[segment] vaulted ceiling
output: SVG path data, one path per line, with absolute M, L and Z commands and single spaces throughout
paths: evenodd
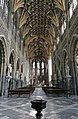
M 35 59 L 40 60 L 47 60 L 51 52 L 53 51 L 55 39 L 56 37 L 56 31 L 58 31 L 60 19 L 59 18 L 59 13 L 64 14 L 65 12 L 65 0 L 14 0 L 14 15 L 20 8 L 21 12 L 19 23 L 19 28 L 22 32 L 22 35 L 25 41 L 25 46 L 26 54 L 28 58 L 33 60 Z

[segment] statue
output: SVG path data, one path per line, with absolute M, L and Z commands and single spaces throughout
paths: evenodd
M 16 74 L 16 79 L 18 80 L 20 77 L 19 71 L 17 69 Z
M 12 65 L 10 63 L 8 66 L 8 76 L 11 76 L 12 74 Z
M 7 83 L 6 81 L 7 84 L 7 89 L 10 89 L 12 86 L 12 65 L 10 63 L 8 66 L 8 72 L 6 78 Z M 6 92 L 7 92 L 7 91 L 6 90 Z
M 70 69 L 68 65 L 66 65 L 66 76 L 69 76 L 69 73 Z
M 60 70 L 59 69 L 58 74 L 59 80 L 62 80 L 62 78 Z
M 61 89 L 62 87 L 62 76 L 59 68 L 58 73 L 58 85 Z

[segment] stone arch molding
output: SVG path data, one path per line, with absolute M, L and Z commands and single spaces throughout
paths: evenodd
M 9 57 L 10 58 L 11 53 L 15 59 L 15 50 L 13 48 L 10 52 Z
M 4 35 L 0 35 L 0 40 L 2 43 L 4 47 L 5 53 L 6 56 L 7 52 L 7 41 Z
M 10 52 L 8 59 L 9 57 L 8 62 L 9 65 L 9 61 L 12 53 L 14 64 L 14 68 L 15 66 L 15 50 L 13 48 Z
M 77 76 L 77 72 L 76 63 L 74 55 L 75 55 L 75 50 L 76 44 L 78 41 L 78 34 L 73 34 L 70 44 L 70 52 L 71 56 L 72 68 L 72 82 L 73 80 L 72 84 L 72 88 L 75 90 L 73 92 L 78 95 L 78 89 L 77 86 L 78 88 Z
M 62 52 L 62 56 L 63 62 L 64 64 L 65 53 L 67 57 L 68 55 L 68 51 L 64 48 Z
M 73 61 L 73 56 L 74 46 L 77 41 L 78 43 L 78 34 L 73 34 L 72 39 L 70 43 L 70 50 L 71 58 Z
M 6 65 L 8 61 L 7 52 L 7 41 L 4 35 L 0 35 L 0 40 L 2 43 L 4 51 L 4 58 L 5 62 L 4 60 L 5 65 L 4 68 L 4 75 L 6 75 Z
M 64 48 L 62 52 L 62 57 L 64 57 L 65 53 L 68 55 L 68 51 Z
M 20 70 L 20 58 L 18 56 L 16 63 L 16 70 Z
M 5 91 L 5 87 L 4 89 L 5 85 L 5 81 L 6 71 L 6 65 L 8 61 L 7 52 L 7 43 L 6 39 L 4 35 L 0 35 L 0 45 L 1 43 L 0 49 L 1 53 L 0 51 L 1 55 L 1 60 L 0 65 L 1 63 L 0 69 L 1 67 L 0 72 L 0 86 L 1 84 L 0 91 L 0 95 L 4 95 Z M 2 82 L 3 82 L 3 83 L 2 84 Z

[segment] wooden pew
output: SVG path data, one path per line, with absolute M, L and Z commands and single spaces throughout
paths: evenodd
M 28 94 L 29 96 L 30 98 L 30 96 L 33 92 L 35 89 L 35 87 L 24 87 L 15 89 L 11 90 L 8 90 L 8 97 L 14 95 L 18 95 L 19 96 L 24 94 Z
M 50 94 L 57 94 L 58 96 L 62 94 L 65 94 L 70 97 L 70 90 L 61 88 L 53 87 L 43 87 L 43 89 L 47 96 Z

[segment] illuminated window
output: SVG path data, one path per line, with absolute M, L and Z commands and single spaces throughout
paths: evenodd
M 73 0 L 70 5 L 69 13 L 70 15 L 69 14 L 70 18 L 71 18 L 73 14 L 73 12 L 77 5 L 77 0 Z
M 8 13 L 8 7 L 6 3 L 5 10 L 5 15 L 7 19 Z
M 73 13 L 73 1 L 70 5 L 69 13 L 70 15 L 70 19 L 72 17 Z
M 62 32 L 62 34 L 63 34 L 66 28 L 66 21 L 64 19 L 64 21 L 61 28 Z
M 3 10 L 4 0 L 0 0 L 0 5 L 2 8 Z
M 42 62 L 42 75 L 44 75 L 44 62 Z
M 56 45 L 54 43 L 54 52 L 56 49 Z
M 59 42 L 59 35 L 57 38 L 57 45 Z
M 40 73 L 40 64 L 41 63 L 37 62 L 37 74 L 39 77 Z
M 39 77 L 40 73 L 40 69 L 37 69 L 37 74 Z
M 2 5 L 2 0 L 0 0 L 0 5 Z
M 42 70 L 44 67 L 44 62 L 42 62 Z
M 33 69 L 33 76 L 35 76 L 35 69 Z
M 35 76 L 35 62 L 33 62 L 33 76 Z
M 35 68 L 35 62 L 33 62 L 33 68 Z
M 77 0 L 73 0 L 73 9 L 75 9 L 77 5 Z

